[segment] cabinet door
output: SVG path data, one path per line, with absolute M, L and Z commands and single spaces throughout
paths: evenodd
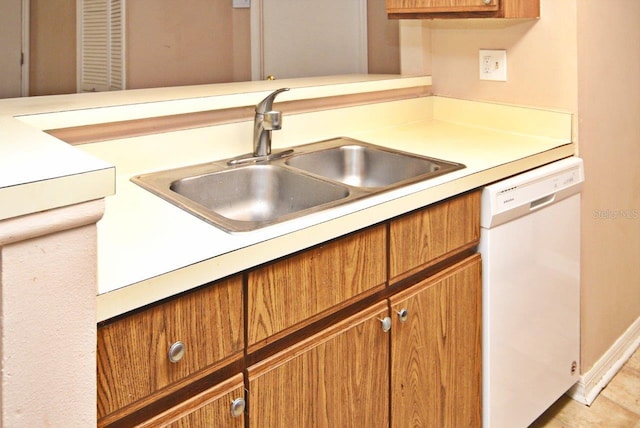
M 387 303 L 381 302 L 351 317 L 256 365 L 249 368 L 249 417 L 250 427 L 260 428 L 265 427 L 363 427 L 372 428 L 389 426 L 389 333 L 383 331 L 380 320 L 388 315 Z
M 480 190 L 449 199 L 390 221 L 390 253 L 389 268 L 390 282 L 394 282 L 399 280 L 438 262 L 458 252 L 478 244 L 480 233 Z
M 481 427 L 481 358 L 481 262 L 479 254 L 471 257 L 395 296 L 391 300 L 393 319 L 391 354 L 391 418 L 393 427 L 419 426 L 430 427 Z
M 247 332 L 249 352 L 253 352 L 257 348 L 313 321 L 334 312 L 359 298 L 384 288 L 386 279 L 386 225 L 380 225 L 347 236 L 289 257 L 249 272 L 248 277 L 248 321 Z
M 177 386 L 191 378 L 206 374 L 224 364 L 242 357 L 243 345 L 242 276 L 236 276 L 141 310 L 98 327 L 97 349 L 98 417 L 101 418 L 137 401 L 141 400 L 170 385 Z M 174 362 L 170 360 L 169 351 L 176 342 L 183 342 L 182 354 L 174 347 Z M 140 407 L 148 403 L 140 401 L 134 405 Z
M 230 379 L 215 386 L 197 395 L 175 407 L 137 426 L 141 428 L 161 427 L 182 428 L 205 427 L 230 428 L 244 428 L 245 421 L 244 412 L 244 398 L 245 394 L 242 374 L 238 374 Z
M 386 0 L 386 4 L 388 13 L 426 13 L 435 12 L 439 13 L 444 12 L 467 12 L 490 11 L 497 11 L 499 8 L 499 0 L 407 0 Z

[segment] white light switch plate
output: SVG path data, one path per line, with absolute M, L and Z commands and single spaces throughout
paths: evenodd
M 506 50 L 487 50 L 481 49 L 479 52 L 479 76 L 480 80 L 507 81 L 507 54 Z
M 251 0 L 232 0 L 233 2 L 233 8 L 250 8 L 251 2 Z

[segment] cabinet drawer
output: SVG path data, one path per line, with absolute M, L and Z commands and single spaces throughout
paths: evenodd
M 245 394 L 243 378 L 243 374 L 238 374 L 230 379 L 215 386 L 197 395 L 175 407 L 137 426 L 141 428 L 162 427 L 180 428 L 201 427 L 234 428 L 244 428 L 245 424 L 244 402 Z
M 480 191 L 476 191 L 435 204 L 423 209 L 392 220 L 390 224 L 390 263 L 389 267 L 390 283 L 399 280 L 440 261 L 460 251 L 477 245 L 480 233 Z
M 261 346 L 278 338 L 280 333 L 294 326 L 301 326 L 311 322 L 320 316 L 333 312 L 350 303 L 356 298 L 384 287 L 386 279 L 386 225 L 379 225 L 298 254 L 252 271 L 248 275 L 248 335 L 249 353 Z
M 152 394 L 156 391 L 190 377 L 203 375 L 236 358 L 241 358 L 243 346 L 242 276 L 236 276 L 144 309 L 98 327 L 97 360 L 98 406 L 98 417 L 102 417 Z M 175 362 L 170 361 L 169 355 L 172 345 L 180 341 L 184 346 L 184 353 L 181 358 L 178 352 L 174 357 Z

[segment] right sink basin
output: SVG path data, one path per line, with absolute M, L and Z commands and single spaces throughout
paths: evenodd
M 316 143 L 308 146 L 310 151 L 301 151 L 288 158 L 285 163 L 289 166 L 302 170 L 306 172 L 355 187 L 368 188 L 380 188 L 393 187 L 423 180 L 459 169 L 464 168 L 462 164 L 416 155 L 400 151 L 387 149 L 370 144 L 346 138 L 340 138 L 323 142 L 326 147 L 318 147 L 323 143 Z

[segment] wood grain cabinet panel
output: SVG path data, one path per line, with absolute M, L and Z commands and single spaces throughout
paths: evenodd
M 257 428 L 322 427 L 348 427 L 387 428 L 389 423 L 389 333 L 383 331 L 380 320 L 388 315 L 388 307 L 384 301 L 365 310 L 248 369 L 249 389 L 249 426 Z
M 446 258 L 455 252 L 478 245 L 480 233 L 480 191 L 476 191 L 441 202 L 423 209 L 395 219 L 390 222 L 390 282 L 394 282 L 410 275 Z
M 379 225 L 350 235 L 249 272 L 248 277 L 248 343 L 250 352 L 267 343 L 280 337 L 281 333 L 294 326 L 299 327 L 316 319 L 321 315 L 326 315 L 343 307 L 368 293 L 384 287 L 386 279 L 386 225 Z
M 486 0 L 441 0 L 386 0 L 386 9 L 390 18 L 410 19 L 467 18 L 536 18 L 540 17 L 540 0 Z
M 174 428 L 196 428 L 200 427 L 233 428 L 244 428 L 245 422 L 245 414 L 233 415 L 231 411 L 231 406 L 236 400 L 245 398 L 243 375 L 239 374 L 230 379 L 215 386 L 197 395 L 175 407 L 137 426 L 141 428 L 163 427 Z
M 499 8 L 499 0 L 490 0 L 486 4 L 484 0 L 386 0 L 386 6 L 389 13 L 405 12 L 409 13 L 414 12 L 458 12 L 481 11 L 497 11 Z
M 475 255 L 391 298 L 391 312 L 407 314 L 405 322 L 395 322 L 392 331 L 391 364 L 391 391 L 392 427 L 404 427 L 411 426 L 451 428 L 464 427 L 480 427 L 482 422 L 481 413 L 482 361 L 481 342 L 481 263 L 479 255 Z
M 427 426 L 440 427 L 481 426 L 481 294 L 480 255 L 469 256 L 479 241 L 480 191 L 458 196 L 253 269 L 98 325 L 97 371 L 98 393 L 98 426 L 136 426 L 199 427 L 384 427 Z M 235 418 L 231 417 L 230 403 L 246 394 L 248 410 Z M 176 363 L 169 360 L 169 347 L 179 340 L 185 344 L 185 353 Z M 391 330 L 383 331 L 381 319 L 390 318 Z M 398 317 L 406 310 L 406 320 Z
M 98 407 L 98 416 L 102 417 L 168 386 L 182 381 L 199 373 L 203 375 L 224 362 L 241 358 L 244 345 L 242 283 L 241 276 L 236 276 L 130 314 L 98 327 L 97 361 Z M 185 347 L 184 357 L 175 363 L 170 362 L 168 354 L 171 345 L 181 340 Z

